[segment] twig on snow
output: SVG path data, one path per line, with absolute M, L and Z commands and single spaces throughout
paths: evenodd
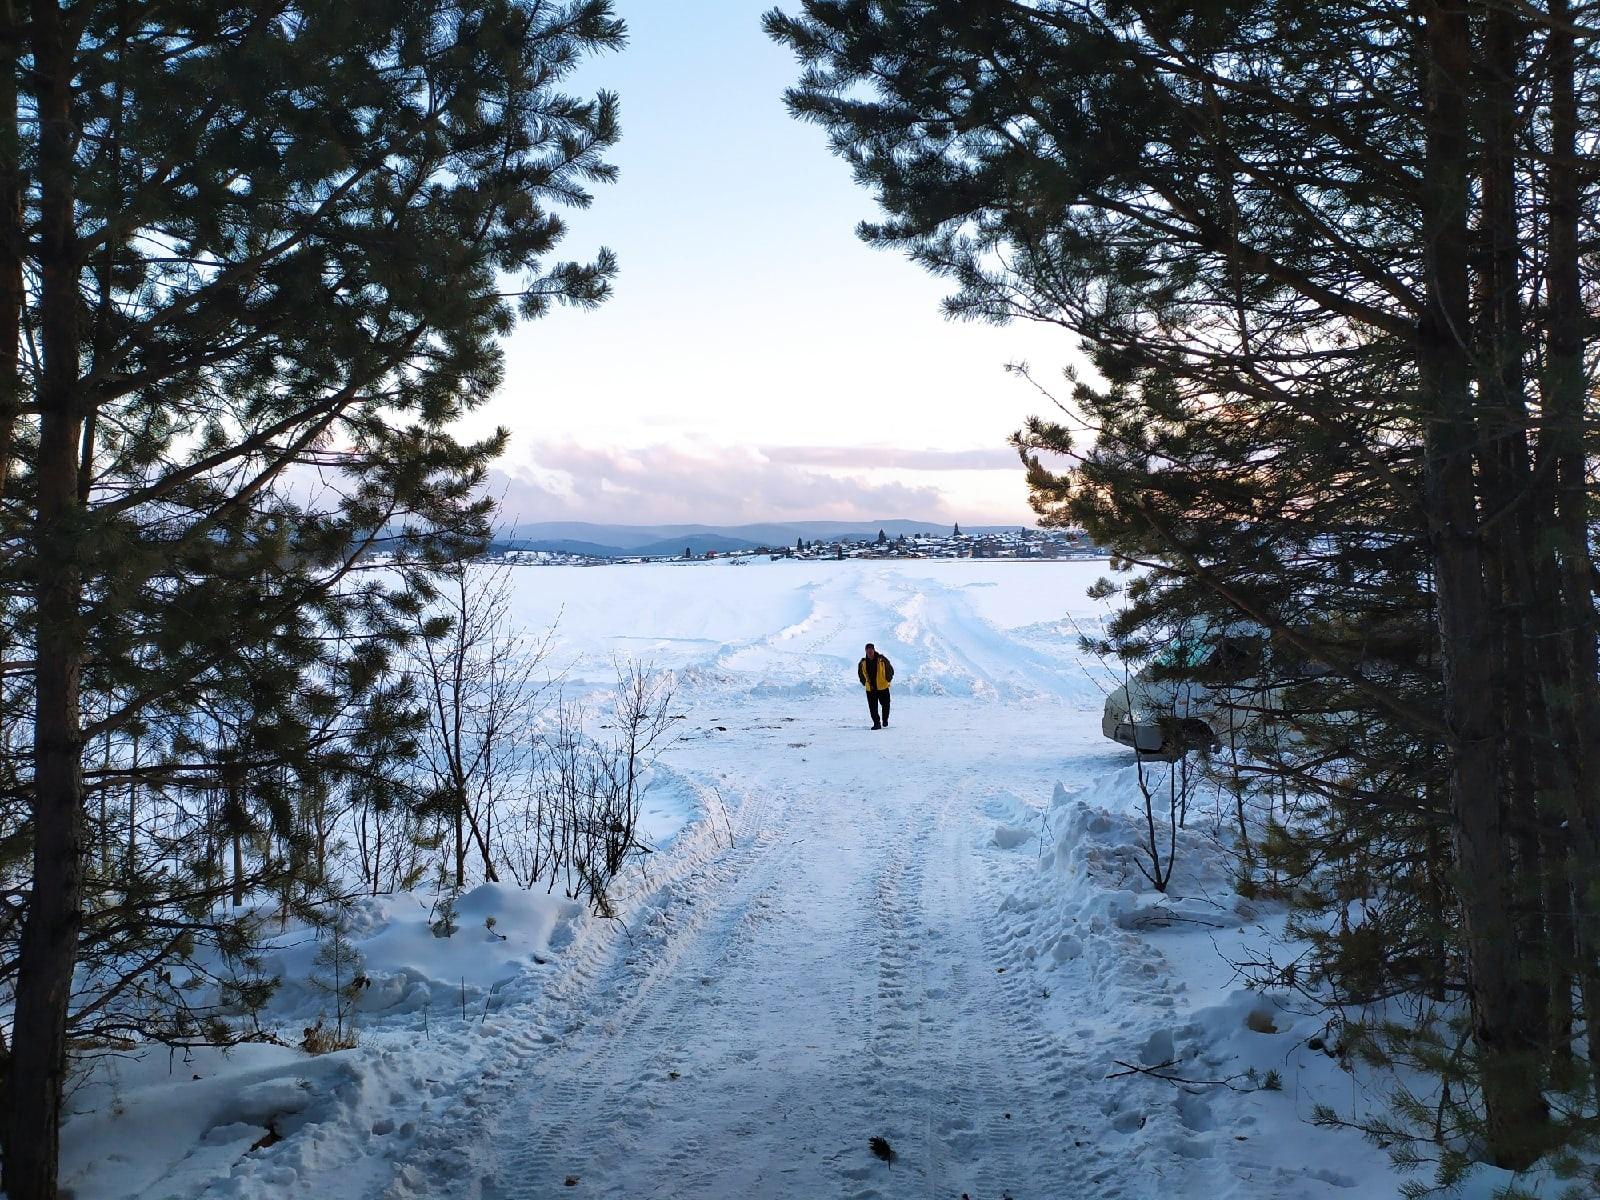
M 1241 1073 L 1220 1079 L 1192 1079 L 1168 1073 L 1169 1069 L 1177 1065 L 1177 1059 L 1150 1066 L 1136 1065 L 1113 1059 L 1114 1065 L 1125 1069 L 1107 1074 L 1106 1079 L 1124 1078 L 1134 1075 L 1142 1075 L 1161 1080 L 1185 1088 L 1201 1088 L 1222 1086 L 1236 1092 L 1246 1092 L 1258 1089 L 1235 1086 L 1235 1081 L 1246 1079 L 1247 1075 Z

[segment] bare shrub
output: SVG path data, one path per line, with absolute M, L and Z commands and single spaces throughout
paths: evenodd
M 535 640 L 515 630 L 510 619 L 511 578 L 509 566 L 462 562 L 450 566 L 432 604 L 418 608 L 414 618 L 419 635 L 413 669 L 428 717 L 420 752 L 426 775 L 427 809 L 444 823 L 453 861 L 453 886 L 458 891 L 466 886 L 468 856 L 475 850 L 485 879 L 497 882 L 495 835 L 504 806 L 515 801 L 521 771 L 512 751 L 525 740 L 542 704 L 543 685 L 535 674 L 547 655 L 554 630 Z
M 1155 890 L 1165 893 L 1176 865 L 1177 832 L 1185 823 L 1198 772 L 1187 754 L 1164 764 L 1164 773 L 1155 772 L 1142 756 L 1136 756 L 1136 777 L 1142 800 L 1144 830 L 1136 865 Z
M 597 720 L 581 701 L 559 705 L 549 728 L 532 739 L 527 806 L 523 807 L 511 872 L 521 885 L 531 887 L 541 880 L 552 891 L 559 883 L 570 898 L 587 900 L 598 913 L 610 915 L 609 885 L 632 856 L 649 850 L 637 832 L 649 769 L 677 719 L 670 712 L 674 691 L 673 677 L 640 663 L 621 665 L 607 720 Z

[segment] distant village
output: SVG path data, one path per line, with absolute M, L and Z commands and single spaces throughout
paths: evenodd
M 881 529 L 877 537 L 851 540 L 798 540 L 792 545 L 730 550 L 709 549 L 699 553 L 687 545 L 682 555 L 625 555 L 606 556 L 531 549 L 501 549 L 489 555 L 494 561 L 520 565 L 603 565 L 724 560 L 745 561 L 760 558 L 776 561 L 785 559 L 824 560 L 913 558 L 920 559 L 975 559 L 1049 560 L 1106 558 L 1110 552 L 1092 543 L 1083 531 L 1060 529 L 1026 529 L 988 531 L 975 535 L 964 534 L 957 523 L 949 534 L 918 534 L 890 537 Z

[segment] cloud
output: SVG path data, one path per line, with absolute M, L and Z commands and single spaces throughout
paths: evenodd
M 877 520 L 901 517 L 941 521 L 953 517 L 947 498 L 937 487 L 872 476 L 873 450 L 856 454 L 853 462 L 789 462 L 753 447 L 721 447 L 699 451 L 665 444 L 638 449 L 597 448 L 566 442 L 536 446 L 530 464 L 492 472 L 488 490 L 502 500 L 502 509 L 511 520 L 575 520 L 630 524 L 729 523 L 802 519 Z M 841 474 L 840 467 L 860 467 Z
M 1017 452 L 1009 447 L 993 447 L 951 451 L 924 449 L 920 450 L 877 446 L 853 447 L 771 446 L 762 448 L 761 453 L 771 462 L 792 465 L 830 468 L 889 469 L 922 471 L 989 470 L 1019 471 L 1021 467 Z

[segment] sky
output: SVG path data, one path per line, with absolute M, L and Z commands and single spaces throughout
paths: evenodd
M 799 73 L 791 54 L 762 35 L 759 15 L 773 0 L 616 0 L 615 9 L 630 28 L 626 50 L 588 62 L 567 84 L 574 93 L 606 88 L 620 93 L 623 139 L 613 153 L 621 179 L 598 189 L 591 210 L 566 214 L 571 228 L 560 257 L 585 258 L 606 244 L 621 260 L 614 296 L 595 311 L 561 310 L 521 326 L 506 344 L 506 380 L 497 397 L 470 421 L 468 432 L 504 425 L 512 441 L 494 481 L 511 520 L 729 524 L 764 520 L 905 518 L 976 523 L 1032 523 L 1021 467 L 1006 437 L 1048 403 L 1027 382 L 1004 372 L 1005 363 L 1024 361 L 1047 383 L 1076 356 L 1070 335 L 1051 326 L 951 323 L 938 310 L 947 287 L 895 253 L 869 248 L 853 232 L 877 207 L 828 148 L 823 130 L 792 119 L 781 97 Z

